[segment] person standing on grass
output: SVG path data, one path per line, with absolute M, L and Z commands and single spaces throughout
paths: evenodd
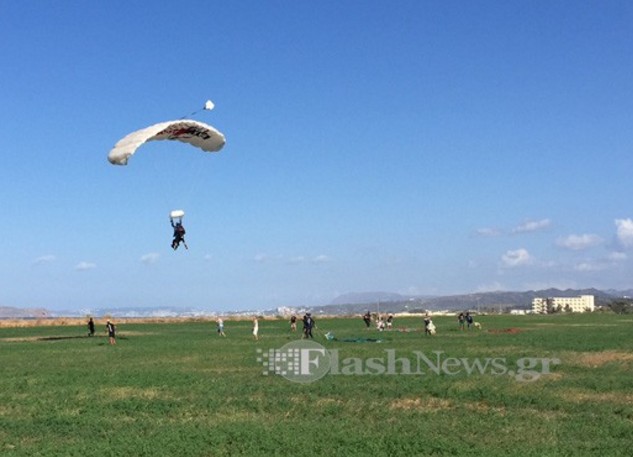
M 88 322 L 89 336 L 90 337 L 94 336 L 95 332 L 95 324 L 92 317 L 90 317 Z
M 297 324 L 296 325 L 297 317 L 294 315 L 292 315 L 290 319 L 290 328 L 292 332 L 296 332 Z
M 304 337 L 305 339 L 309 338 L 313 339 L 312 330 L 315 325 L 315 323 L 312 317 L 311 316 L 311 312 L 310 314 L 309 312 L 304 315 L 303 320 L 303 329 Z
M 115 345 L 116 343 L 116 328 L 114 324 L 108 320 L 106 326 L 109 338 L 109 344 L 111 345 Z
M 224 323 L 222 318 L 218 318 L 217 321 L 217 332 L 219 336 L 227 337 L 226 336 L 224 332 Z
M 430 317 L 427 312 L 426 316 L 425 314 L 424 323 L 425 335 L 429 335 L 430 333 L 429 326 L 431 323 L 432 322 Z
M 460 330 L 464 330 L 464 328 L 465 316 L 463 312 L 459 312 L 461 313 L 458 316 L 458 322 L 459 328 Z
M 371 315 L 370 311 L 366 311 L 368 312 L 364 315 L 363 314 L 363 319 L 365 323 L 368 330 L 371 324 Z
M 252 333 L 255 341 L 256 340 L 257 342 L 258 338 L 258 320 L 256 316 L 253 320 L 253 328 Z
M 474 322 L 473 319 L 472 315 L 468 312 L 467 311 L 465 317 L 466 321 L 468 330 L 470 330 L 473 323 Z

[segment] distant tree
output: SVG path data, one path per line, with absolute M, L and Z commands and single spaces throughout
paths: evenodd
M 621 299 L 623 300 L 615 300 L 610 303 L 609 307 L 614 313 L 619 314 L 628 314 L 633 313 L 633 303 L 631 300 L 627 300 Z
M 564 308 L 564 312 L 567 313 L 571 312 L 572 310 L 569 304 L 566 304 Z

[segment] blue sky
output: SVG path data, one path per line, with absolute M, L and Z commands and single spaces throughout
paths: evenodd
M 2 156 L 0 198 L 5 219 L 0 254 L 0 306 L 43 307 L 53 310 L 170 306 L 225 310 L 327 304 L 340 293 L 384 290 L 406 294 L 444 294 L 557 287 L 631 288 L 633 267 L 633 7 L 630 2 L 564 1 L 319 1 L 149 2 L 9 1 L 0 1 L 0 149 Z M 181 143 L 155 142 L 143 146 L 126 167 L 111 166 L 105 158 L 115 142 L 131 131 L 195 112 L 210 97 L 217 109 L 195 115 L 224 133 L 228 143 L 219 154 L 208 155 Z M 168 212 L 185 209 L 189 251 L 171 251 Z

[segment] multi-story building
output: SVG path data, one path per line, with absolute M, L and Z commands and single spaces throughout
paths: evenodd
M 595 310 L 595 301 L 593 295 L 583 295 L 575 297 L 561 297 L 539 298 L 534 298 L 532 302 L 532 310 L 534 313 L 545 314 L 558 311 L 565 312 L 591 312 Z

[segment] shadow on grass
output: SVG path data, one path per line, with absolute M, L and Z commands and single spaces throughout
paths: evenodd
M 74 339 L 103 338 L 107 338 L 105 337 L 99 337 L 79 336 L 50 336 L 46 337 L 40 337 L 35 340 L 40 341 L 52 341 L 65 340 Z M 126 340 L 129 338 L 120 336 L 115 339 L 120 340 Z

